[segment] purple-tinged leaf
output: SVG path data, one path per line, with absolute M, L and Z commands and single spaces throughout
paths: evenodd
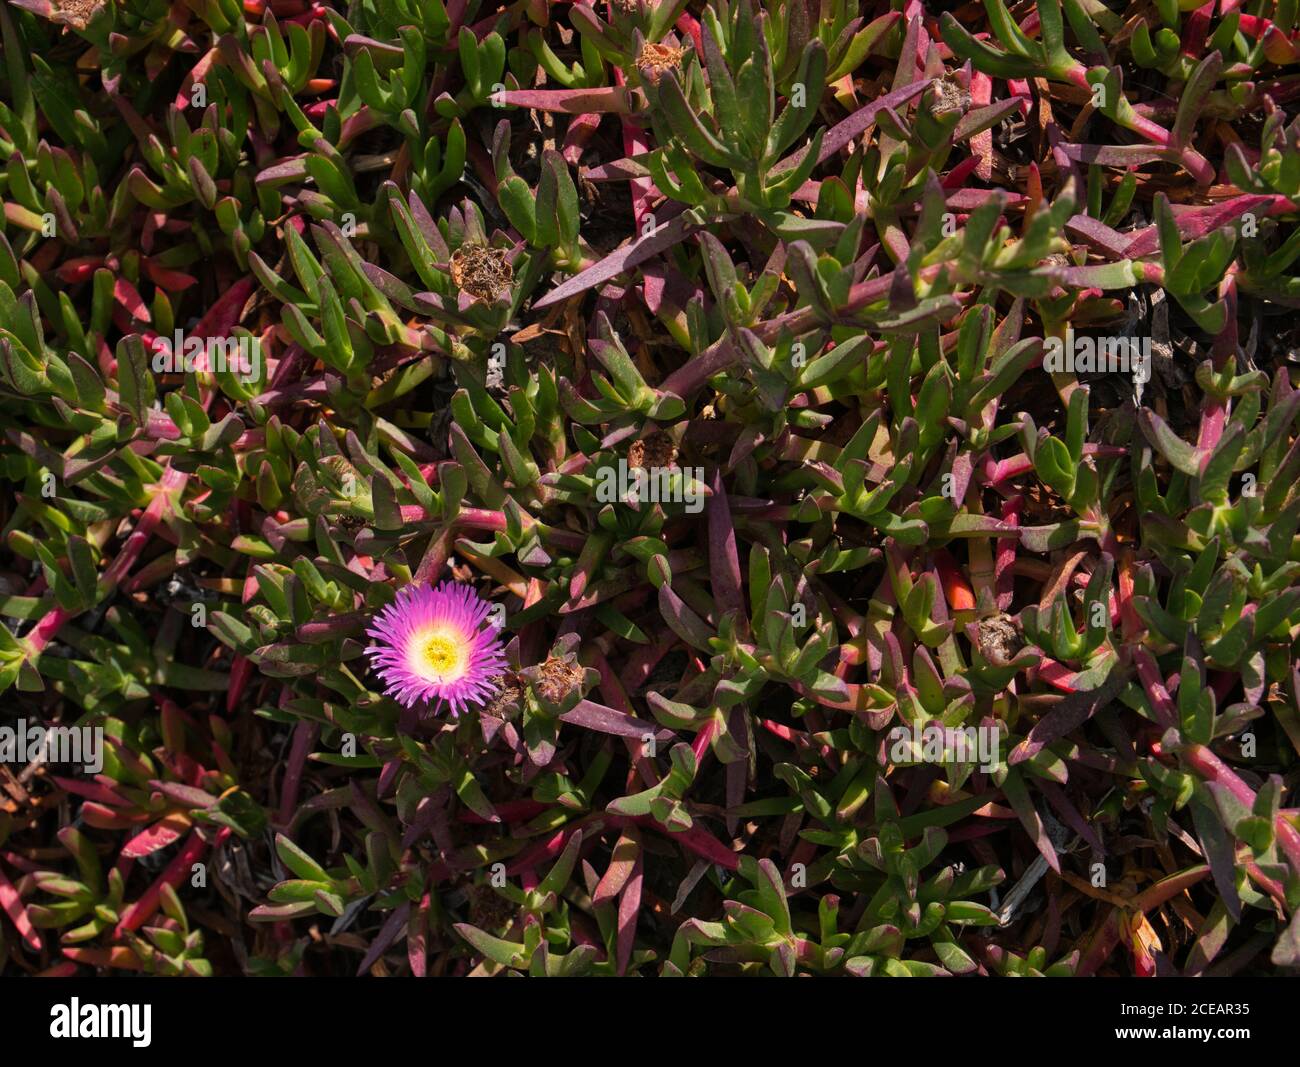
M 609 280 L 683 241 L 704 225 L 693 216 L 682 214 L 656 229 L 609 254 L 596 264 L 564 282 L 533 304 L 534 309 L 539 309 L 560 302 Z
M 647 734 L 653 734 L 657 741 L 671 741 L 676 737 L 672 732 L 654 723 L 588 700 L 583 699 L 571 710 L 559 716 L 561 721 L 598 732 L 640 740 Z

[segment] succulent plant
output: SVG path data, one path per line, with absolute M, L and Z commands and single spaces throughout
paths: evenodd
M 1300 305 L 1300 21 L 1295 4 L 1142 4 L 1123 14 L 1095 0 L 988 0 L 936 15 L 918 0 L 611 0 L 597 4 L 193 0 L 185 5 L 10 0 L 0 18 L 0 970 L 48 974 L 837 975 L 1290 974 L 1300 967 L 1300 441 L 1294 308 Z M 45 752 L 21 768 L 4 752 L 17 721 L 98 732 L 102 766 Z

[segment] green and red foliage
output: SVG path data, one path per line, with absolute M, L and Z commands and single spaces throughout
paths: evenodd
M 1300 339 L 1291 310 L 1300 306 L 1300 20 L 1294 0 L 970 2 L 943 13 L 919 0 L 352 0 L 6 0 L 0 17 L 0 727 L 19 720 L 103 730 L 103 768 L 0 765 L 0 969 L 7 973 L 303 974 L 1281 974 L 1300 968 Z M 369 664 L 367 629 L 404 586 L 463 582 L 500 609 L 508 663 L 491 700 L 459 716 L 397 704 Z M 1144 375 L 1058 367 L 1049 355 L 1080 337 L 1145 341 Z M 898 728 L 997 738 L 994 759 L 898 749 Z M 609 471 L 653 473 L 651 497 L 606 492 Z M 208 339 L 198 363 L 166 358 L 177 337 Z

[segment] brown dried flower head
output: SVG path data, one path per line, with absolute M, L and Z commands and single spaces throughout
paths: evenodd
M 55 0 L 53 20 L 65 23 L 79 30 L 85 30 L 95 16 L 105 5 L 105 0 Z
M 937 114 L 953 112 L 964 112 L 970 109 L 972 99 L 969 91 L 953 78 L 944 77 L 934 83 L 934 96 L 933 111 Z
M 632 443 L 628 451 L 628 468 L 633 469 L 659 469 L 672 468 L 679 452 L 669 436 L 661 432 L 655 432 Z
M 545 700 L 558 704 L 581 686 L 584 678 L 584 669 L 569 658 L 551 656 L 541 665 L 540 678 L 537 687 L 539 693 Z
M 636 59 L 636 65 L 644 77 L 652 84 L 656 84 L 664 72 L 678 67 L 684 54 L 683 49 L 668 44 L 647 42 L 642 47 Z
M 513 269 L 507 258 L 508 253 L 505 249 L 495 248 L 476 243 L 469 243 L 457 249 L 451 256 L 450 271 L 453 282 L 460 290 L 485 303 L 491 303 L 509 290 L 513 282 Z

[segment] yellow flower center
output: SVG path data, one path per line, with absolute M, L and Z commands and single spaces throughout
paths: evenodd
M 445 679 L 449 675 L 455 675 L 461 659 L 461 649 L 453 639 L 443 634 L 433 634 L 425 642 L 421 651 L 423 663 L 427 670 L 441 679 Z

